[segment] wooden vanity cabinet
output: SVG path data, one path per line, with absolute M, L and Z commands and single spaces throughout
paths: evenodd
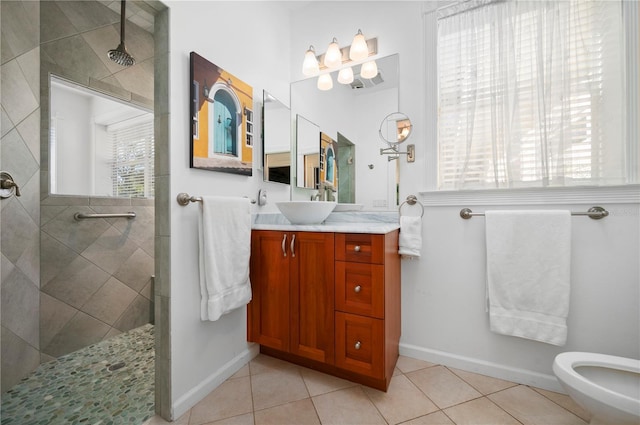
M 251 271 L 252 299 L 248 309 L 248 336 L 249 340 L 271 348 L 327 364 L 334 364 L 334 234 L 321 232 L 252 231 Z
M 252 235 L 251 275 L 253 296 L 248 308 L 248 340 L 259 343 L 263 353 L 386 391 L 397 360 L 400 334 L 400 257 L 398 253 L 398 231 L 382 234 L 356 234 L 321 232 L 292 232 L 253 230 Z

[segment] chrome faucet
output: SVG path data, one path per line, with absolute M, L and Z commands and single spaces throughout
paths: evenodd
M 325 201 L 326 192 L 325 191 L 325 187 L 323 183 L 319 183 L 318 186 L 318 191 L 315 195 L 311 195 L 311 200 L 314 201 L 314 200 L 319 201 Z

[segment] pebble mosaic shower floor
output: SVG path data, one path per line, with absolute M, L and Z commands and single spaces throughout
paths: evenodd
M 33 373 L 2 395 L 0 425 L 73 425 L 77 424 L 90 425 L 142 424 L 154 414 L 154 326 L 149 324 L 40 365 Z

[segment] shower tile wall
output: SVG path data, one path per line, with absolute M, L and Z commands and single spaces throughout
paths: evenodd
M 3 0 L 0 4 L 1 34 L 0 63 L 1 83 L 0 92 L 1 116 L 0 169 L 9 172 L 20 187 L 22 196 L 0 200 L 1 302 L 1 391 L 5 391 L 38 366 L 40 361 L 39 342 L 39 305 L 40 299 L 39 284 L 40 266 L 39 262 L 40 190 L 40 143 L 39 66 L 40 56 L 38 27 L 40 15 L 38 2 L 9 1 Z
M 153 283 L 151 278 L 154 268 L 154 209 L 152 200 L 111 200 L 113 205 L 105 205 L 109 198 L 48 197 L 42 204 L 40 332 L 40 347 L 44 357 L 55 358 L 123 332 L 133 329 L 151 321 L 153 312 Z M 131 220 L 125 218 L 76 221 L 73 216 L 76 212 L 99 213 L 109 213 L 133 210 L 138 216 Z
M 126 48 L 136 59 L 136 65 L 126 68 L 107 59 L 107 51 L 116 47 L 120 41 L 120 25 L 119 2 L 77 1 L 49 1 L 40 3 L 41 56 L 40 91 L 42 109 L 41 154 L 41 255 L 40 346 L 43 362 L 150 322 L 153 315 L 154 232 L 154 200 L 50 196 L 48 192 L 48 160 L 49 72 L 149 108 L 153 107 L 154 87 L 154 34 L 126 21 Z M 123 218 L 76 221 L 72 216 L 77 212 L 115 213 L 133 211 L 138 215 L 133 221 Z M 153 15 L 140 8 L 146 4 L 128 2 L 127 15 L 134 14 L 149 30 L 153 32 Z

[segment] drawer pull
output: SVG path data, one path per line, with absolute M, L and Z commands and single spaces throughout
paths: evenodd
M 285 257 L 287 256 L 286 251 L 286 244 L 287 234 L 284 234 L 282 242 L 282 248 L 283 256 Z
M 355 286 L 354 291 L 355 293 L 359 293 L 361 291 L 361 287 L 362 286 L 359 285 Z
M 355 252 L 360 252 L 361 250 L 361 249 L 360 245 L 356 245 L 354 248 Z
M 294 234 L 293 233 L 290 246 L 290 250 L 291 250 L 292 257 L 295 257 L 295 239 L 296 235 Z
M 359 341 L 357 341 L 354 346 L 355 349 L 358 350 L 361 348 L 361 342 Z

